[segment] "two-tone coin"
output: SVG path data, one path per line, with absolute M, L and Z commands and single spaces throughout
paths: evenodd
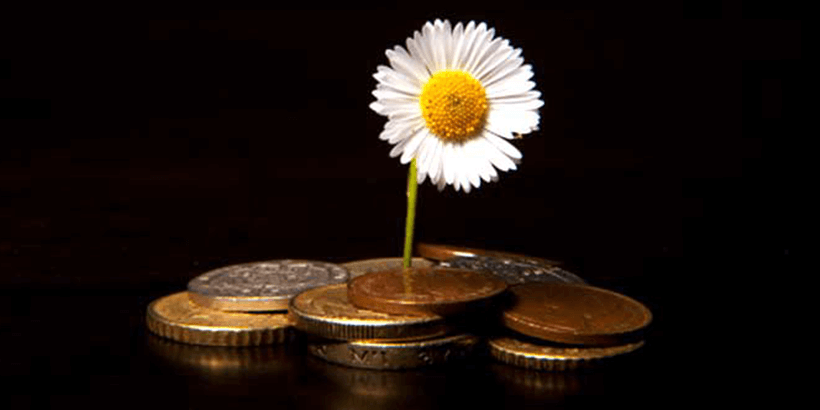
M 504 257 L 498 256 L 475 255 L 468 257 L 463 256 L 441 261 L 438 266 L 475 270 L 483 270 L 491 272 L 504 280 L 510 285 L 534 282 L 553 282 L 585 284 L 584 280 L 572 273 L 556 265 L 544 264 L 533 264 L 534 259 L 521 258 L 509 256 Z
M 501 362 L 530 369 L 556 371 L 570 370 L 581 367 L 587 367 L 599 361 L 635 351 L 643 345 L 643 341 L 614 346 L 596 347 L 574 346 L 552 346 L 535 344 L 507 337 L 496 337 L 488 341 L 491 356 Z
M 381 258 L 358 260 L 339 264 L 350 272 L 350 277 L 353 278 L 364 275 L 364 274 L 401 268 L 403 263 L 403 258 L 399 257 L 394 257 L 390 258 Z M 423 258 L 417 257 L 411 258 L 411 266 L 424 268 L 434 266 L 433 262 Z
M 150 331 L 160 336 L 185 343 L 216 346 L 248 346 L 272 344 L 286 342 L 293 337 L 291 324 L 285 313 L 274 313 L 254 314 L 225 312 L 208 309 L 191 301 L 187 292 L 179 292 L 156 300 L 150 303 L 147 309 L 146 322 Z
M 351 367 L 388 370 L 416 368 L 444 364 L 466 358 L 475 352 L 479 338 L 472 335 L 461 334 L 447 337 L 406 342 L 384 342 L 368 340 L 360 340 L 345 342 L 308 343 L 308 353 L 327 361 Z
M 561 343 L 591 345 L 618 345 L 635 338 L 638 332 L 649 324 L 652 318 L 651 311 L 639 302 L 615 292 L 595 287 L 557 283 L 529 283 L 510 287 L 511 303 L 502 313 L 502 321 L 505 326 L 522 334 L 541 339 Z
M 308 289 L 331 284 L 345 283 L 349 278 L 349 272 L 341 266 L 325 262 L 302 260 L 273 260 L 228 266 L 207 272 L 191 280 L 188 285 L 188 290 L 193 301 L 203 306 L 216 310 L 252 312 L 286 310 L 290 299 Z
M 293 298 L 289 307 L 289 315 L 296 328 L 307 333 L 330 339 L 345 340 L 359 339 L 404 340 L 435 337 L 447 333 L 449 329 L 442 316 L 431 314 L 419 314 L 413 315 L 384 313 L 356 307 L 349 302 L 347 284 L 338 284 L 308 290 Z
M 348 297 L 351 303 L 359 307 L 382 312 L 404 314 L 426 314 L 431 313 L 444 316 L 457 315 L 481 307 L 486 307 L 487 303 L 503 293 L 507 287 L 506 283 L 493 275 L 484 272 L 460 269 L 432 267 L 400 269 L 372 273 L 352 279 L 348 284 Z

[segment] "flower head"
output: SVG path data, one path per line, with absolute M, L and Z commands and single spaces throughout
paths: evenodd
M 441 190 L 448 184 L 469 193 L 472 187 L 479 188 L 482 179 L 487 182 L 498 179 L 497 169 L 503 171 L 515 170 L 522 155 L 508 140 L 537 129 L 539 121 L 538 109 L 543 105 L 540 92 L 534 90 L 533 73 L 530 65 L 523 65 L 521 50 L 512 48 L 507 40 L 495 36 L 495 31 L 484 23 L 451 26 L 449 21 L 437 20 L 433 23 L 427 22 L 422 29 L 406 40 L 406 49 L 400 46 L 386 52 L 391 67 L 379 66 L 374 76 L 379 82 L 372 94 L 378 99 L 369 106 L 388 120 L 379 138 L 395 145 L 389 155 L 405 164 L 416 158 L 419 184 L 427 178 Z

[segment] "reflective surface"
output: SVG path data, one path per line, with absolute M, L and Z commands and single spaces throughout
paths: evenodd
M 194 276 L 225 265 L 272 259 L 317 259 L 335 263 L 401 254 L 406 172 L 377 136 L 385 120 L 369 111 L 375 65 L 387 63 L 382 52 L 437 15 L 428 9 L 328 10 L 270 10 L 134 9 L 112 2 L 100 13 L 73 6 L 4 13 L 0 84 L 0 363 L 4 408 L 184 409 L 297 408 L 452 408 L 643 407 L 656 409 L 687 400 L 698 408 L 736 372 L 717 354 L 734 353 L 753 331 L 773 323 L 739 326 L 749 283 L 776 284 L 798 278 L 796 260 L 807 253 L 800 238 L 811 205 L 810 150 L 803 150 L 809 105 L 800 104 L 809 70 L 802 61 L 800 15 L 766 6 L 656 2 L 599 5 L 547 4 L 544 10 L 526 10 L 500 3 L 487 10 L 453 7 L 442 17 L 487 20 L 534 62 L 536 82 L 547 100 L 539 133 L 513 142 L 525 154 L 519 169 L 466 195 L 420 185 L 416 237 L 419 242 L 448 243 L 558 259 L 590 284 L 621 292 L 647 305 L 654 315 L 643 347 L 610 367 L 581 373 L 552 375 L 481 362 L 458 368 L 396 374 L 318 370 L 304 353 L 284 355 L 287 367 L 215 371 L 171 363 L 148 344 L 144 313 L 150 301 L 182 290 Z M 385 392 L 373 399 L 345 382 L 410 387 L 400 400 Z M 318 368 L 345 369 L 319 361 Z

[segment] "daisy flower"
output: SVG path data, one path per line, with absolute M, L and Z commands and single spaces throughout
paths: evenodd
M 385 52 L 391 67 L 379 66 L 374 76 L 379 83 L 373 93 L 377 100 L 369 106 L 376 112 L 389 118 L 379 138 L 394 145 L 389 156 L 398 157 L 404 165 L 416 159 L 418 184 L 428 179 L 442 191 L 446 185 L 452 185 L 456 191 L 480 187 L 481 181 L 490 182 L 498 179 L 498 171 L 514 171 L 523 154 L 507 141 L 537 129 L 539 122 L 538 110 L 543 104 L 540 92 L 534 90 L 532 66 L 523 64 L 521 50 L 510 46 L 508 40 L 495 36 L 495 29 L 471 21 L 465 26 L 459 23 L 452 27 L 449 21 L 437 20 L 433 23 L 427 22 L 422 29 L 406 40 L 406 49 L 400 46 Z

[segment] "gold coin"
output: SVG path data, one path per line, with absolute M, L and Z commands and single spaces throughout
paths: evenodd
M 500 361 L 505 363 L 530 369 L 555 371 L 568 370 L 587 365 L 598 360 L 628 353 L 640 348 L 644 343 L 643 341 L 618 346 L 598 347 L 579 347 L 538 345 L 506 337 L 489 339 L 490 355 Z
M 146 322 L 150 331 L 164 337 L 185 343 L 216 346 L 247 346 L 271 344 L 284 342 L 291 337 L 291 324 L 285 313 L 265 314 L 231 313 L 212 310 L 199 306 L 191 301 L 187 292 L 179 292 L 156 300 L 150 303 L 147 309 Z
M 462 334 L 447 337 L 408 342 L 383 342 L 371 340 L 361 340 L 345 342 L 320 342 L 308 344 L 308 353 L 327 361 L 352 367 L 374 369 L 405 369 L 423 367 L 443 364 L 462 359 L 472 354 L 480 338 L 472 335 Z
M 382 313 L 356 307 L 349 302 L 347 284 L 340 284 L 326 286 L 305 291 L 292 299 L 289 308 L 289 314 L 292 322 L 296 328 L 305 332 L 331 339 L 351 340 L 357 339 L 404 340 L 435 337 L 445 334 L 449 329 L 442 317 L 432 314 L 407 315 Z
M 350 272 L 350 278 L 354 278 L 369 273 L 400 268 L 402 268 L 403 258 L 399 257 L 382 258 L 359 260 L 339 264 Z M 411 267 L 429 267 L 433 266 L 433 262 L 423 258 L 418 257 L 414 257 L 411 261 Z

